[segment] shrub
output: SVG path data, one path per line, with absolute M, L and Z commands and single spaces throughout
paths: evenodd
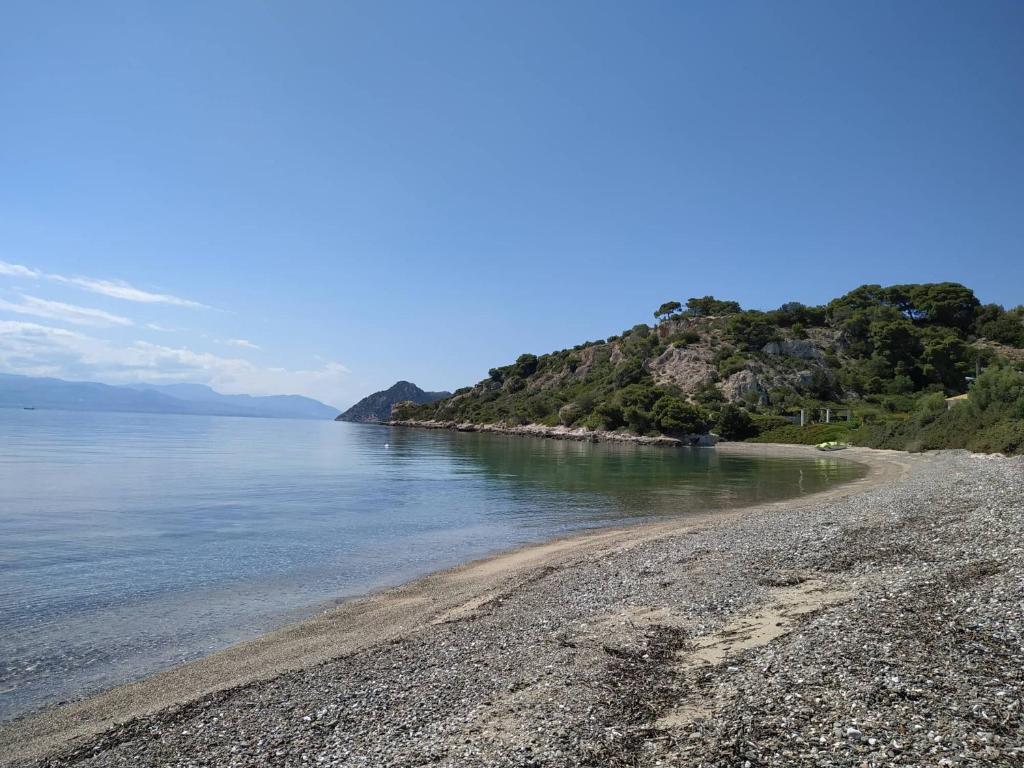
M 717 433 L 722 437 L 729 440 L 742 440 L 757 434 L 752 418 L 747 411 L 732 404 L 725 404 L 719 413 L 715 423 Z
M 807 387 L 807 391 L 814 397 L 818 399 L 827 401 L 832 399 L 836 395 L 834 379 L 823 369 L 819 368 L 815 368 L 812 372 L 810 381 Z
M 633 358 L 627 361 L 620 366 L 616 371 L 613 378 L 614 384 L 618 387 L 625 387 L 631 384 L 639 383 L 646 375 L 643 365 L 641 360 Z
M 415 418 L 417 404 L 409 400 L 396 403 L 392 406 L 391 413 L 391 418 L 397 420 L 403 420 Z
M 945 397 L 940 393 L 929 393 L 920 398 L 917 409 L 919 423 L 925 425 L 935 420 L 944 414 L 948 409 Z
M 848 431 L 845 425 L 839 424 L 819 424 L 802 426 L 789 424 L 768 431 L 748 440 L 748 442 L 771 443 L 783 443 L 813 445 L 825 442 L 845 440 Z
M 796 334 L 796 326 L 821 326 L 825 324 L 826 315 L 825 306 L 808 306 L 798 302 L 787 302 L 770 314 L 778 325 L 782 327 L 791 326 Z
M 689 330 L 674 333 L 669 336 L 666 341 L 670 344 L 677 347 L 683 347 L 692 344 L 698 343 L 701 339 L 700 334 L 695 331 Z
M 762 434 L 778 428 L 792 426 L 792 422 L 788 419 L 781 416 L 767 415 L 758 415 L 752 417 L 752 425 L 756 435 Z
M 719 374 L 722 378 L 726 378 L 746 368 L 747 360 L 744 356 L 737 354 L 733 354 L 719 362 L 717 369 Z
M 991 426 L 980 430 L 968 441 L 967 446 L 971 451 L 986 452 L 996 452 L 1011 455 L 1024 453 L 1024 421 L 1001 421 Z
M 707 431 L 707 425 L 700 411 L 688 403 L 673 395 L 665 395 L 655 402 L 651 411 L 653 425 L 660 431 L 667 434 L 692 434 L 703 433 Z
M 590 391 L 585 391 L 576 398 L 575 403 L 578 407 L 581 414 L 587 414 L 592 411 L 597 403 L 598 399 L 597 393 Z
M 515 364 L 515 374 L 524 378 L 529 376 L 536 372 L 539 362 L 538 356 L 527 353 L 518 357 Z
M 562 406 L 558 411 L 558 418 L 560 423 L 565 426 L 570 426 L 575 422 L 582 412 L 580 406 L 575 403 L 569 403 Z
M 1011 368 L 992 366 L 980 375 L 972 388 L 967 402 L 948 409 L 941 395 L 933 393 L 920 397 L 909 419 L 862 427 L 851 436 L 857 443 L 871 447 L 910 450 L 961 448 L 978 451 L 994 451 L 1011 454 L 1024 452 L 1024 376 Z
M 759 351 L 769 342 L 778 340 L 780 336 L 777 328 L 765 313 L 754 311 L 748 311 L 733 315 L 729 319 L 727 331 L 731 339 L 737 344 L 750 351 Z
M 970 391 L 970 406 L 984 412 L 1016 419 L 1024 419 L 1024 375 L 1010 367 L 993 367 L 987 369 L 978 377 Z
M 644 434 L 653 426 L 651 416 L 647 410 L 637 406 L 627 406 L 622 409 L 623 417 L 626 425 L 632 431 L 638 434 Z
M 1003 312 L 997 317 L 979 325 L 978 330 L 979 334 L 996 342 L 1016 347 L 1024 347 L 1024 318 L 1016 312 Z
M 702 386 L 694 395 L 694 400 L 702 406 L 714 410 L 726 402 L 724 396 L 717 384 L 709 383 Z
M 526 404 L 526 411 L 532 422 L 543 422 L 546 420 L 552 421 L 552 427 L 557 421 L 557 411 L 554 403 L 545 397 L 541 396 L 534 396 L 529 399 Z
M 600 421 L 600 428 L 611 431 L 617 429 L 625 424 L 623 410 L 617 403 L 606 401 L 596 406 L 594 414 Z

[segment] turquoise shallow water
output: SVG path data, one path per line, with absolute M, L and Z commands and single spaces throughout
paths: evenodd
M 862 468 L 831 457 L 805 461 L 726 456 L 711 449 L 644 448 L 308 421 L 157 415 L 0 410 L 0 719 L 125 682 L 312 614 L 332 601 L 513 546 L 588 527 L 701 512 L 812 492 L 862 475 Z

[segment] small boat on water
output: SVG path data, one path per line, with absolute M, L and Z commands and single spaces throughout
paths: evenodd
M 26 410 L 35 410 L 35 407 L 33 406 L 24 406 L 23 409 Z
M 849 445 L 835 441 L 829 441 L 816 445 L 816 449 L 824 451 L 831 451 L 842 450 L 850 447 Z

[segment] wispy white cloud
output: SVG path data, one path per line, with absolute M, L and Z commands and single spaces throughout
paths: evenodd
M 170 294 L 154 292 L 141 289 L 121 280 L 109 280 L 78 276 L 70 276 L 45 272 L 17 264 L 0 261 L 0 274 L 31 279 L 45 279 L 72 285 L 90 292 L 126 301 L 149 304 L 159 304 L 192 308 L 209 308 L 200 302 Z
M 167 333 L 168 332 L 173 332 L 174 329 L 163 326 L 157 323 L 149 322 L 151 323 L 146 323 L 144 327 L 150 330 Z
M 0 299 L 0 309 L 20 314 L 63 321 L 79 325 L 96 326 L 132 326 L 134 322 L 128 318 L 97 309 L 42 299 L 34 296 L 22 295 L 20 303 Z
M 61 282 L 71 284 L 90 292 L 132 302 L 152 304 L 160 304 L 203 309 L 205 305 L 195 301 L 168 294 L 150 292 L 135 287 L 123 281 L 104 280 L 80 277 L 71 277 L 49 274 L 47 278 Z
M 326 362 L 315 368 L 294 370 L 279 367 L 263 368 L 247 360 L 139 341 L 123 346 L 75 331 L 24 321 L 0 320 L 0 371 L 119 383 L 188 381 L 207 384 L 222 392 L 260 394 L 290 393 L 307 395 L 327 402 L 345 401 L 349 370 L 339 362 Z
M 228 345 L 240 348 L 255 350 L 261 350 L 262 347 L 245 339 L 228 339 L 225 343 Z
M 17 264 L 0 261 L 0 274 L 5 275 L 35 279 L 43 276 L 39 271 Z

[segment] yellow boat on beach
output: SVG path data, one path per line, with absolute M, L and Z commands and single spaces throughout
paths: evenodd
M 829 441 L 818 444 L 815 446 L 818 450 L 827 451 L 832 451 L 841 450 L 851 447 L 847 444 L 834 441 Z

